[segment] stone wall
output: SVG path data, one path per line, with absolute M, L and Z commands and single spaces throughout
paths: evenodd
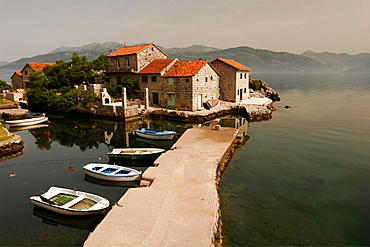
M 197 75 L 193 77 L 192 99 L 192 108 L 189 110 L 195 111 L 199 108 L 203 108 L 203 102 L 212 99 L 219 99 L 220 94 L 219 83 L 219 77 L 212 67 L 207 63 L 198 73 Z
M 236 98 L 236 69 L 219 60 L 213 60 L 212 64 L 220 74 L 219 80 L 220 88 L 220 96 L 223 101 L 235 102 Z
M 234 102 L 238 103 L 243 100 L 247 100 L 249 97 L 249 72 L 245 70 L 240 70 L 219 60 L 213 60 L 212 64 L 220 74 L 220 90 L 221 100 L 225 101 Z
M 139 71 L 143 69 L 143 68 L 154 60 L 159 59 L 166 59 L 167 57 L 167 55 L 166 55 L 155 46 L 154 45 L 150 45 L 141 51 L 137 54 L 137 70 L 135 71 Z

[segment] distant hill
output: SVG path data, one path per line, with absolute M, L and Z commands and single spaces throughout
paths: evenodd
M 188 47 L 185 53 L 182 49 L 178 50 L 165 49 L 166 53 L 171 57 L 176 57 L 183 60 L 200 59 L 200 58 L 209 60 L 213 60 L 219 57 L 234 60 L 251 68 L 255 72 L 272 72 L 276 73 L 287 72 L 336 72 L 337 70 L 310 58 L 286 52 L 276 52 L 268 50 L 256 49 L 245 46 L 226 49 L 214 49 L 213 51 L 203 52 L 192 51 Z
M 317 53 L 308 51 L 300 55 L 284 52 L 278 52 L 267 50 L 253 48 L 245 46 L 225 49 L 221 49 L 199 45 L 193 45 L 193 46 L 181 48 L 177 47 L 171 48 L 165 48 L 158 46 L 171 57 L 183 60 L 206 59 L 211 61 L 219 57 L 234 60 L 252 68 L 252 72 L 261 72 L 284 73 L 300 72 L 304 73 L 309 72 L 320 72 L 357 71 L 368 70 L 370 62 L 369 59 L 369 53 L 365 53 L 353 56 L 347 54 Z M 0 66 L 0 79 L 10 82 L 10 78 L 14 72 L 21 70 L 27 62 L 54 62 L 61 60 L 69 62 L 73 52 L 77 52 L 81 56 L 85 56 L 91 61 L 102 54 L 107 54 L 125 45 L 117 42 L 109 41 L 102 44 L 96 42 L 78 47 L 61 47 L 53 50 L 47 54 L 39 55 L 33 57 L 23 58 L 13 62 Z
M 323 63 L 329 66 L 334 67 L 341 71 L 346 72 L 370 72 L 370 53 L 362 53 L 355 55 L 350 55 L 346 53 L 342 53 L 338 54 L 326 52 L 318 53 L 308 50 L 300 55 L 311 58 Z

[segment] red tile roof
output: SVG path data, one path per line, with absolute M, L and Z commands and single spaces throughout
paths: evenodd
M 217 58 L 217 59 L 226 63 L 238 69 L 247 70 L 252 70 L 252 69 L 248 67 L 233 60 L 225 59 L 221 58 Z
M 22 76 L 22 73 L 19 71 L 18 71 L 13 72 L 19 76 Z
M 45 67 L 49 65 L 56 65 L 56 63 L 28 63 L 29 66 L 36 71 L 40 71 Z
M 137 73 L 142 74 L 158 74 L 162 72 L 166 67 L 176 60 L 177 60 L 176 58 L 173 58 L 169 59 L 158 59 L 153 61 L 140 71 Z
M 208 61 L 206 60 L 193 60 L 189 61 L 185 60 L 186 61 L 179 61 L 174 64 L 163 76 L 164 77 L 190 77 L 195 76 L 204 65 L 208 63 Z
M 107 55 L 108 57 L 121 56 L 135 54 L 151 45 L 153 45 L 153 43 L 148 44 L 135 46 L 122 47 L 119 49 Z

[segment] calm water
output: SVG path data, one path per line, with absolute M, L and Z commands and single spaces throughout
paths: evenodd
M 278 92 L 282 100 L 274 105 L 279 109 L 273 115 L 273 119 L 269 121 L 249 124 L 249 139 L 244 146 L 237 150 L 221 181 L 220 187 L 222 216 L 226 246 L 335 246 L 346 245 L 361 246 L 370 245 L 370 74 L 289 75 L 269 74 L 252 74 L 253 78 L 266 80 Z M 292 107 L 285 110 L 285 104 Z
M 278 108 L 270 121 L 249 124 L 249 139 L 235 154 L 222 179 L 220 187 L 222 212 L 225 234 L 225 242 L 227 246 L 326 245 L 369 245 L 370 199 L 370 140 L 370 88 L 369 75 L 278 75 L 252 74 L 253 78 L 265 80 L 280 93 L 282 101 L 274 104 Z M 149 147 L 160 146 L 169 149 L 172 142 L 147 142 L 128 133 L 146 123 L 138 122 L 128 123 L 72 118 L 53 117 L 48 127 L 17 132 L 26 144 L 23 153 L 18 157 L 0 162 L 1 216 L 1 246 L 80 246 L 102 217 L 89 217 L 76 220 L 35 208 L 29 201 L 29 196 L 38 194 L 52 186 L 74 188 L 104 196 L 114 203 L 134 184 L 129 184 L 125 187 L 116 187 L 87 179 L 82 171 L 83 165 L 90 162 L 107 162 L 106 153 L 114 147 Z M 193 125 L 165 122 L 164 128 L 182 133 Z M 151 162 L 124 164 L 144 171 Z M 150 127 L 161 129 L 161 123 L 151 122 Z M 75 167 L 74 171 L 68 171 L 67 167 Z M 285 109 L 284 105 L 290 105 L 291 109 Z
M 1 246 L 81 246 L 89 234 L 103 217 L 73 217 L 63 216 L 34 207 L 29 200 L 29 196 L 40 194 L 51 186 L 74 188 L 106 197 L 113 204 L 131 187 L 136 187 L 138 183 L 128 183 L 121 187 L 105 184 L 85 176 L 82 167 L 86 164 L 92 162 L 108 163 L 107 152 L 116 147 L 151 147 L 158 146 L 169 149 L 172 145 L 172 141 L 160 142 L 141 140 L 129 133 L 133 130 L 148 124 L 140 122 L 130 123 L 125 125 L 119 122 L 101 121 L 73 118 L 65 118 L 49 116 L 50 122 L 49 126 L 32 130 L 24 130 L 15 133 L 21 136 L 25 144 L 22 154 L 18 157 L 0 162 L 1 180 L 1 199 L 0 203 L 1 213 Z M 152 160 L 143 162 L 126 162 L 125 165 L 143 171 L 152 164 Z M 165 123 L 165 129 L 175 130 L 179 133 L 190 127 L 183 124 Z M 158 128 L 162 127 L 152 122 L 149 127 Z M 67 167 L 74 167 L 73 171 L 68 170 Z

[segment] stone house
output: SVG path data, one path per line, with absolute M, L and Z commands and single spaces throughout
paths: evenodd
M 249 99 L 249 71 L 252 69 L 248 67 L 235 61 L 221 58 L 218 58 L 210 62 L 216 69 L 220 75 L 220 96 L 223 101 L 235 102 L 237 103 L 241 101 Z
M 138 72 L 139 78 L 139 84 L 142 91 L 146 88 L 148 88 L 149 98 L 150 105 L 165 108 L 181 110 L 194 111 L 203 108 L 203 102 L 204 102 L 210 99 L 219 99 L 219 74 L 207 60 L 180 61 L 177 59 L 161 59 L 159 60 L 155 60 Z
M 166 59 L 168 56 L 162 50 L 152 43 L 148 44 L 135 46 L 123 47 L 107 55 L 108 59 L 108 70 L 105 72 L 108 74 L 110 83 L 120 84 L 125 78 L 131 77 L 137 80 L 137 72 L 139 71 L 154 60 L 159 59 Z
M 42 71 L 44 67 L 51 65 L 56 65 L 56 63 L 27 63 L 21 71 L 15 71 L 11 78 L 13 89 L 22 89 L 27 90 L 29 86 L 29 74 L 34 71 Z

